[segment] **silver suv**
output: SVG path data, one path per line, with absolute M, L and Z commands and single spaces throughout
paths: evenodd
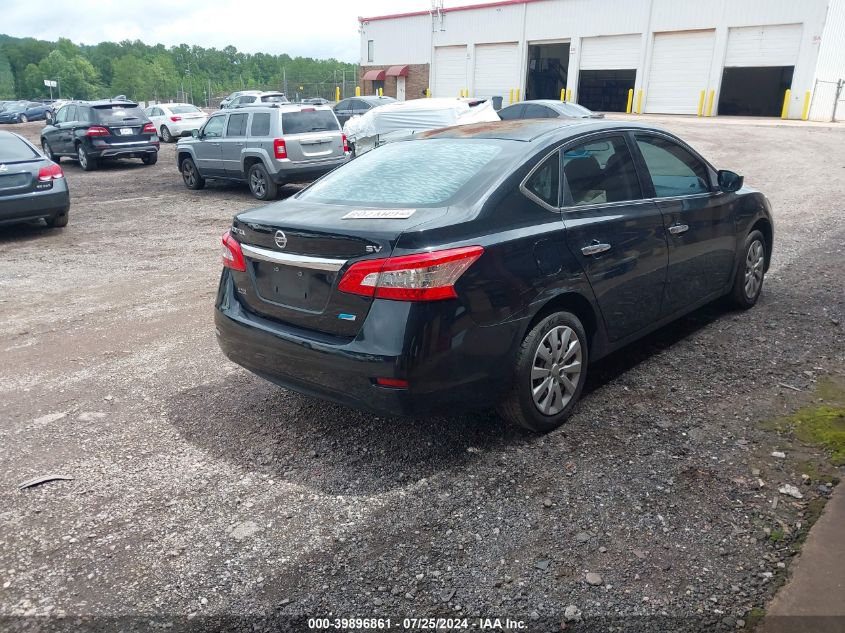
M 201 129 L 193 131 L 192 137 L 179 140 L 176 150 L 177 163 L 186 185 L 189 189 L 202 189 L 207 179 L 221 179 L 247 182 L 254 197 L 260 200 L 271 200 L 277 196 L 279 185 L 290 182 L 303 182 L 313 180 L 350 160 L 349 146 L 331 107 L 287 104 L 268 104 L 229 109 L 214 113 Z

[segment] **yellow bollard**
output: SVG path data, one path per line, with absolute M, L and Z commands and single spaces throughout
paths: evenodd
M 706 117 L 712 117 L 713 108 L 714 104 L 715 90 L 711 90 L 709 94 L 707 106 Z
M 516 88 L 515 97 L 515 101 L 518 102 L 520 101 L 520 88 Z
M 811 100 L 811 91 L 806 91 L 805 96 L 802 113 L 802 120 L 807 121 L 809 117 L 809 112 Z
M 785 92 L 784 97 L 781 115 L 781 119 L 787 119 L 789 111 L 789 103 L 791 95 L 791 90 L 787 89 Z
M 426 88 L 425 90 L 425 94 L 426 98 L 430 98 L 431 97 L 431 93 L 430 88 Z
M 566 101 L 566 89 L 564 88 L 562 88 L 560 92 L 560 101 L 562 102 Z
M 637 99 L 637 104 L 636 113 L 638 114 L 642 114 L 642 112 L 643 90 L 641 88 L 638 92 Z
M 340 87 L 336 86 L 335 101 L 339 102 L 341 99 L 340 91 Z
M 705 93 L 706 93 L 705 89 L 700 92 L 700 96 L 698 105 L 697 116 L 702 117 L 704 113 Z
M 508 100 L 509 105 L 512 104 L 513 104 L 514 92 L 513 88 L 511 88 L 509 92 L 509 102 Z
M 629 88 L 626 107 L 626 113 L 630 114 L 632 111 L 633 100 L 634 90 Z
M 572 89 L 567 89 L 567 101 L 571 102 L 572 101 L 573 93 Z
M 355 89 L 355 95 L 356 97 L 360 97 L 361 95 L 361 90 L 360 86 L 356 86 Z
M 383 96 L 383 88 L 379 88 L 379 89 L 378 93 L 380 97 Z

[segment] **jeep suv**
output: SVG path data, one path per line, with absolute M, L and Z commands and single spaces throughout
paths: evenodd
M 313 180 L 347 162 L 350 157 L 349 148 L 333 110 L 325 106 L 305 106 L 290 104 L 264 104 L 220 111 L 212 115 L 200 130 L 194 132 L 191 138 L 180 139 L 176 145 L 177 163 L 186 186 L 190 189 L 203 189 L 207 178 L 247 182 L 254 197 L 260 200 L 271 200 L 277 196 L 279 185 L 290 182 L 301 182 Z
M 136 103 L 129 101 L 103 100 L 105 101 L 71 102 L 61 107 L 57 112 L 54 120 L 41 130 L 41 146 L 46 156 L 55 162 L 66 156 L 76 158 L 85 172 L 96 169 L 100 160 L 115 158 L 140 158 L 145 165 L 156 164 L 160 144 L 155 127 Z

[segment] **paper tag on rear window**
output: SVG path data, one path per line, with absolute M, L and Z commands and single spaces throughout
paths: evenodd
M 371 209 L 369 210 L 359 210 L 351 211 L 342 217 L 342 219 L 406 219 L 410 217 L 415 213 L 416 209 Z

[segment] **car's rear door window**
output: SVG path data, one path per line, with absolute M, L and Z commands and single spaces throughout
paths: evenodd
M 428 140 L 391 143 L 366 153 L 325 176 L 301 194 L 303 200 L 348 205 L 362 205 L 416 207 L 440 205 L 452 197 L 482 171 L 502 150 L 501 145 L 470 140 L 448 139 L 432 139 Z
M 564 149 L 563 170 L 568 187 L 567 205 L 580 205 L 618 202 L 641 199 L 642 191 L 629 147 L 624 137 L 614 135 L 583 143 Z
M 336 131 L 340 129 L 337 119 L 330 110 L 303 110 L 299 112 L 287 112 L 282 114 L 282 129 L 284 134 L 296 134 L 325 131 Z
M 637 134 L 635 138 L 652 181 L 657 198 L 706 193 L 710 191 L 708 172 L 704 164 L 680 145 L 662 137 Z
M 226 132 L 226 137 L 240 137 L 246 135 L 247 120 L 249 115 L 244 113 L 242 114 L 233 114 L 229 116 Z
M 559 204 L 560 166 L 560 153 L 556 151 L 552 155 L 545 159 L 542 163 L 529 177 L 525 182 L 524 186 L 527 191 L 547 205 L 557 208 Z
M 0 163 L 31 160 L 39 157 L 38 153 L 26 143 L 16 136 L 4 134 L 0 136 Z
M 252 119 L 250 129 L 250 136 L 269 136 L 270 134 L 271 115 L 268 113 L 254 113 Z

